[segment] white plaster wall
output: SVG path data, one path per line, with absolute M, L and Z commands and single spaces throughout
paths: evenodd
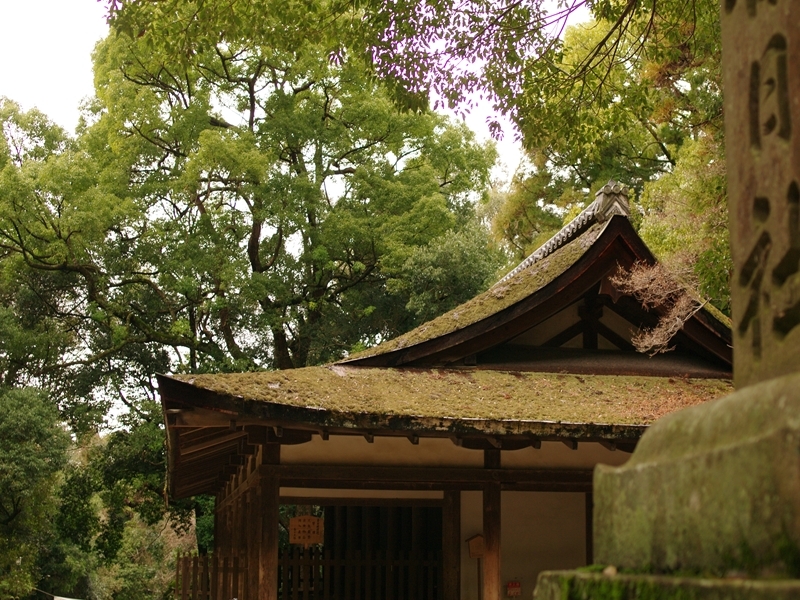
M 501 582 L 503 586 L 509 581 L 516 579 L 522 583 L 522 598 L 530 598 L 540 571 L 550 569 L 565 569 L 585 565 L 585 497 L 584 493 L 526 492 L 503 492 L 501 498 Z M 477 560 L 470 558 L 465 540 L 476 534 L 482 533 L 482 492 L 461 492 L 462 511 L 461 600 L 478 600 Z
M 522 598 L 531 598 L 539 571 L 553 569 L 571 569 L 585 565 L 585 493 L 543 492 L 503 492 L 501 498 L 501 583 L 504 587 L 508 581 L 516 579 L 522 583 Z
M 314 434 L 310 443 L 282 446 L 281 451 L 281 464 L 321 464 L 358 465 L 466 467 L 483 468 L 483 452 L 456 446 L 447 438 L 419 438 L 419 445 L 412 445 L 406 438 L 376 437 L 371 445 L 361 436 L 333 435 L 326 441 Z M 596 443 L 579 443 L 576 451 L 559 442 L 542 442 L 541 449 L 527 448 L 514 451 L 501 451 L 502 468 L 592 468 L 599 463 L 615 466 L 625 463 L 631 455 L 620 451 L 611 451 Z
M 443 438 L 420 438 L 418 445 L 413 445 L 406 437 L 375 437 L 373 443 L 369 443 L 363 436 L 331 435 L 326 442 L 320 436 L 314 435 L 311 442 L 302 444 L 281 446 L 281 464 L 329 464 L 352 465 L 415 466 L 440 466 L 483 467 L 483 451 L 471 450 L 456 446 L 451 440 Z
M 607 449 L 598 443 L 584 442 L 579 442 L 577 450 L 573 450 L 561 442 L 542 442 L 540 450 L 530 447 L 519 450 L 501 452 L 501 467 L 510 469 L 517 468 L 592 468 L 599 463 L 614 466 L 618 466 L 626 462 L 631 455 L 620 450 L 612 451 Z

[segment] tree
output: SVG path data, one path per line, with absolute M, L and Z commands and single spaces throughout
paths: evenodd
M 727 215 L 725 191 L 718 8 L 715 2 L 700 1 L 689 4 L 661 1 L 655 11 L 630 20 L 621 30 L 618 19 L 611 22 L 600 19 L 566 29 L 563 39 L 555 40 L 547 57 L 525 63 L 526 80 L 514 102 L 514 111 L 532 160 L 530 170 L 517 178 L 505 205 L 497 211 L 493 224 L 496 236 L 526 255 L 552 232 L 552 215 L 545 207 L 561 208 L 567 220 L 583 207 L 597 187 L 614 178 L 632 186 L 638 205 L 632 216 L 642 236 L 678 280 L 695 287 L 725 313 L 729 308 L 728 279 L 731 263 L 727 239 Z M 592 6 L 596 15 L 602 15 L 602 7 Z
M 406 296 L 386 293 L 385 282 L 397 274 L 414 249 L 449 231 L 464 228 L 487 180 L 493 152 L 476 144 L 467 130 L 433 114 L 398 111 L 379 84 L 366 78 L 358 58 L 332 63 L 326 53 L 312 44 L 289 54 L 251 46 L 208 49 L 180 73 L 172 72 L 169 57 L 150 52 L 146 44 L 116 35 L 98 47 L 96 121 L 86 127 L 80 138 L 35 157 L 6 162 L 0 230 L 7 258 L 17 260 L 21 270 L 50 280 L 67 279 L 71 293 L 61 303 L 47 303 L 48 316 L 64 324 L 69 311 L 73 360 L 60 362 L 71 376 L 62 398 L 96 397 L 95 414 L 104 413 L 103 399 L 152 394 L 151 374 L 158 371 L 300 366 L 337 357 L 369 335 L 392 335 L 404 326 Z M 362 322 L 342 318 L 342 308 L 362 300 L 389 303 L 360 306 Z M 102 381 L 103 395 L 91 386 Z
M 1 377 L 14 385 L 34 380 L 48 387 L 63 416 L 82 442 L 104 424 L 110 405 L 126 406 L 122 427 L 86 453 L 80 466 L 66 469 L 55 523 L 58 537 L 41 560 L 40 571 L 77 596 L 98 582 L 78 575 L 75 564 L 95 575 L 118 564 L 133 529 L 167 521 L 180 528 L 192 507 L 200 517 L 211 510 L 207 499 L 164 506 L 165 449 L 152 376 L 158 372 L 292 367 L 331 360 L 358 346 L 412 327 L 425 311 L 446 310 L 454 300 L 475 294 L 495 268 L 486 231 L 477 226 L 473 206 L 483 197 L 494 155 L 491 145 L 479 145 L 466 128 L 427 111 L 399 111 L 385 86 L 366 75 L 363 58 L 342 49 L 335 55 L 308 32 L 291 50 L 235 37 L 207 46 L 200 35 L 185 61 L 165 52 L 149 38 L 116 33 L 99 45 L 95 54 L 97 93 L 74 140 L 37 112 L 23 112 L 12 101 L 2 101 L 0 159 L 0 289 L 6 300 L 0 325 L 9 335 L 0 357 Z M 448 239 L 468 256 L 481 255 L 470 278 L 453 282 L 439 272 L 406 286 L 409 269 L 435 266 Z M 414 301 L 428 292 L 437 305 L 420 308 Z M 80 502 L 82 494 L 93 498 L 90 506 Z
M 66 464 L 69 435 L 60 423 L 57 410 L 40 391 L 30 389 L 0 389 L 0 598 L 14 598 L 28 594 L 37 580 L 36 563 L 38 556 L 52 535 L 51 520 L 56 509 L 54 494 L 59 470 Z

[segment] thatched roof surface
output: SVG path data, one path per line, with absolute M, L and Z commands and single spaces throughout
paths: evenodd
M 581 375 L 466 369 L 364 368 L 336 365 L 283 371 L 229 374 L 175 376 L 179 380 L 225 398 L 239 410 L 263 417 L 286 413 L 285 408 L 307 409 L 306 417 L 316 424 L 340 427 L 390 427 L 391 418 L 402 417 L 403 427 L 416 428 L 411 424 L 415 419 L 430 424 L 430 420 L 461 421 L 477 420 L 510 423 L 563 423 L 647 425 L 663 415 L 733 392 L 730 381 L 709 379 L 694 380 L 660 377 Z M 302 418 L 302 413 L 292 411 L 296 418 Z
M 544 258 L 534 263 L 452 310 L 404 334 L 373 347 L 348 357 L 345 362 L 383 354 L 428 341 L 467 327 L 499 312 L 528 297 L 554 280 L 568 269 L 585 253 L 602 231 L 604 226 L 600 224 L 595 224 L 571 241 Z

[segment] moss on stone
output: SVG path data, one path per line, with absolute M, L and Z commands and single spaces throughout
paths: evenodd
M 183 375 L 176 378 L 213 392 L 257 402 L 265 402 L 351 414 L 370 414 L 462 419 L 523 420 L 577 423 L 645 425 L 668 413 L 728 394 L 732 391 L 731 382 L 722 380 L 690 380 L 655 377 L 597 375 L 593 376 L 469 369 L 427 369 L 350 367 L 335 365 L 282 371 L 209 375 Z
M 598 465 L 594 479 L 594 549 L 597 560 L 628 568 L 650 568 L 668 572 L 677 569 L 766 571 L 800 573 L 800 513 L 797 509 L 800 490 L 797 449 L 800 445 L 800 373 L 749 386 L 723 398 L 665 417 L 646 432 L 631 459 L 618 469 Z
M 354 360 L 383 354 L 428 341 L 467 327 L 501 311 L 524 299 L 550 283 L 569 268 L 585 253 L 602 231 L 604 225 L 596 224 L 572 241 L 545 258 L 505 281 L 495 285 L 485 292 L 466 302 L 452 310 L 424 324 L 409 332 L 351 356 L 346 360 Z
M 800 581 L 794 580 L 774 581 L 696 577 L 676 577 L 660 575 L 606 575 L 576 571 L 546 572 L 540 574 L 533 600 L 781 600 L 800 597 Z

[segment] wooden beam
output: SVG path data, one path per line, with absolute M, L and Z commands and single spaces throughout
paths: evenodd
M 359 482 L 368 484 L 377 483 L 427 483 L 441 486 L 458 483 L 468 484 L 513 483 L 592 483 L 593 469 L 515 469 L 443 467 L 387 467 L 293 464 L 276 467 L 285 486 L 293 486 L 293 480 L 302 480 L 322 482 Z
M 443 507 L 443 500 L 435 498 L 377 498 L 355 497 L 294 496 L 280 496 L 280 505 L 323 506 L 353 506 L 386 507 Z
M 500 600 L 501 572 L 501 488 L 499 482 L 485 486 L 483 493 L 483 514 L 484 556 L 482 560 L 483 566 L 483 591 L 482 600 Z
M 311 441 L 313 433 L 312 431 L 285 429 L 287 428 L 280 428 L 281 436 L 276 435 L 275 428 L 266 426 L 248 425 L 243 428 L 247 431 L 248 444 L 277 444 L 292 445 L 304 443 Z
M 593 321 L 592 326 L 596 329 L 597 333 L 621 350 L 631 351 L 635 351 L 634 346 L 627 340 L 600 321 Z
M 444 492 L 442 508 L 442 570 L 443 600 L 460 600 L 460 583 L 461 575 L 460 571 L 461 559 L 461 490 L 449 490 Z
M 586 324 L 584 321 L 580 320 L 552 337 L 542 344 L 543 347 L 550 347 L 552 348 L 561 346 L 586 330 Z
M 179 463 L 182 463 L 206 456 L 212 456 L 227 451 L 233 453 L 237 453 L 238 449 L 238 440 L 242 438 L 242 434 L 237 433 L 232 435 L 226 439 L 221 439 L 213 443 L 209 441 L 196 448 L 183 449 L 179 451 Z
M 199 428 L 177 428 L 175 429 L 178 434 L 178 442 L 181 447 L 189 445 L 215 436 L 216 435 L 227 433 L 230 430 L 226 427 L 203 427 Z

